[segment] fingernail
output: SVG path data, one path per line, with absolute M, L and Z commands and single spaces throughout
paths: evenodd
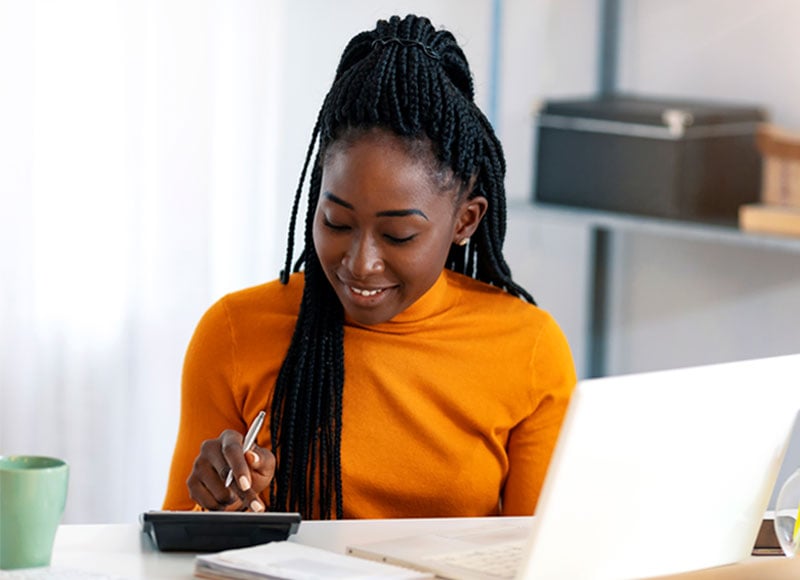
M 255 466 L 256 465 L 257 465 L 259 461 L 259 457 L 258 454 L 253 451 L 248 451 L 249 456 L 250 454 L 251 460 L 251 464 Z
M 257 500 L 253 500 L 250 505 L 251 509 L 255 512 L 260 512 L 264 510 L 264 506 Z
M 246 476 L 241 476 L 239 479 L 239 486 L 242 491 L 246 491 L 250 489 L 251 484 L 249 478 Z

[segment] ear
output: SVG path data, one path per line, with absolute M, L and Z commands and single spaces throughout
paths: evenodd
M 453 236 L 453 243 L 460 245 L 474 234 L 487 210 L 488 206 L 488 202 L 486 198 L 482 196 L 477 196 L 470 199 L 464 200 L 457 212 L 457 217 L 456 226 Z

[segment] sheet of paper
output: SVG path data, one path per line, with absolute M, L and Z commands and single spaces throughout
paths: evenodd
M 435 577 L 433 575 L 396 566 L 361 559 L 287 541 L 282 541 L 246 548 L 221 552 L 217 554 L 197 556 L 195 570 L 197 574 L 224 578 L 226 572 L 234 572 L 237 578 L 269 578 L 285 580 L 357 580 L 371 578 L 381 578 L 397 580 L 409 580 Z

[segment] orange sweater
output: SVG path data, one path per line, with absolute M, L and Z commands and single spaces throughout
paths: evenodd
M 411 307 L 389 322 L 367 327 L 348 321 L 344 333 L 345 373 L 341 459 L 345 518 L 370 518 L 509 515 L 532 515 L 576 376 L 568 344 L 553 318 L 542 310 L 489 285 L 446 270 L 431 289 Z M 193 509 L 185 482 L 203 440 L 216 437 L 227 427 L 246 432 L 247 424 L 267 404 L 294 328 L 303 286 L 302 274 L 294 274 L 286 287 L 276 281 L 231 294 L 214 304 L 200 321 L 187 351 L 183 373 L 180 426 L 163 509 Z M 266 424 L 257 443 L 270 449 L 269 428 Z

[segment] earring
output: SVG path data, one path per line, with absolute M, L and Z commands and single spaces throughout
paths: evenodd
M 460 246 L 466 246 L 470 239 L 471 238 L 467 237 L 462 239 L 458 242 L 459 247 Z

